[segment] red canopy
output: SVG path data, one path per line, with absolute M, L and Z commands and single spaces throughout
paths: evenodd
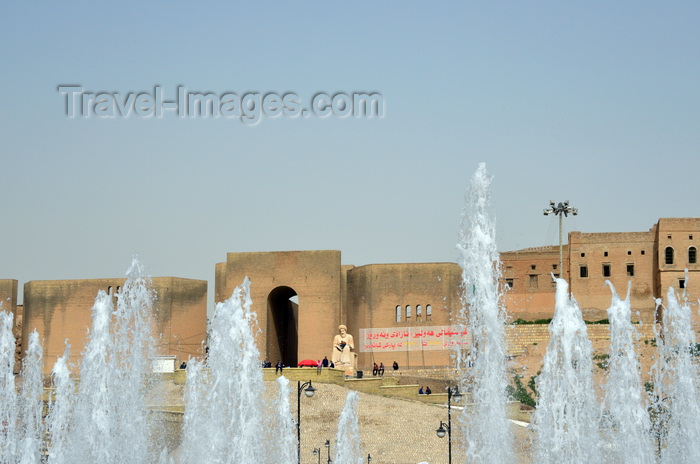
M 318 362 L 310 359 L 300 361 L 297 365 L 299 367 L 317 367 Z

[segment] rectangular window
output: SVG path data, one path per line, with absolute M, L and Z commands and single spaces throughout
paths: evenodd
M 538 276 L 536 275 L 530 275 L 530 289 L 534 289 L 533 290 L 538 288 Z
M 634 276 L 634 264 L 627 264 L 626 268 L 627 272 L 627 276 L 631 277 Z
M 608 253 L 606 250 L 604 253 L 604 257 L 608 257 Z
M 512 289 L 514 284 L 514 280 L 511 278 L 507 279 L 506 278 L 506 283 L 507 287 Z
M 611 273 L 611 265 L 609 264 L 603 264 L 602 268 L 603 276 L 606 277 L 610 277 Z
M 582 265 L 581 267 L 580 265 L 580 277 L 583 278 L 587 278 L 588 276 L 588 270 L 586 265 Z
M 684 289 L 685 287 L 685 279 L 679 279 L 679 288 Z

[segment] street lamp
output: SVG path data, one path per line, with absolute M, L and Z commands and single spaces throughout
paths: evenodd
M 553 201 L 550 201 L 550 207 L 544 210 L 543 212 L 545 216 L 552 214 L 559 216 L 559 274 L 561 278 L 564 278 L 563 269 L 563 240 L 562 236 L 563 224 L 563 216 L 568 216 L 569 212 L 574 216 L 578 214 L 578 210 L 570 206 L 568 200 L 557 204 Z
M 318 457 L 318 464 L 320 464 L 320 455 L 321 449 L 319 448 L 314 448 L 313 451 L 313 455 Z
M 300 449 L 300 400 L 302 392 L 309 398 L 313 396 L 316 390 L 312 386 L 311 380 L 302 384 L 301 381 L 298 381 L 298 390 L 297 413 L 297 430 L 298 460 L 298 464 L 301 464 Z
M 371 454 L 368 454 L 367 461 L 368 464 L 370 464 L 372 459 L 371 456 Z
M 328 458 L 327 460 L 327 464 L 332 464 L 332 461 L 330 457 L 330 441 L 331 440 L 327 439 L 324 445 L 327 449 Z
M 447 433 L 448 439 L 448 460 L 449 464 L 453 463 L 452 462 L 451 430 L 451 400 L 454 396 L 455 401 L 459 401 L 463 396 L 459 391 L 458 386 L 453 387 L 447 387 L 448 399 L 448 424 L 441 421 L 439 427 L 436 431 L 437 436 L 440 438 L 444 438 Z

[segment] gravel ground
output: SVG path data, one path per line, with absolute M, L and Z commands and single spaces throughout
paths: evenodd
M 361 448 L 364 456 L 371 455 L 373 464 L 414 464 L 419 463 L 442 464 L 448 462 L 448 438 L 438 438 L 435 432 L 441 421 L 447 422 L 447 410 L 445 405 L 435 405 L 406 399 L 386 397 L 358 392 L 359 398 L 357 411 L 361 440 Z M 339 419 L 349 390 L 338 385 L 314 383 L 317 393 L 311 398 L 302 397 L 301 442 L 302 464 L 318 464 L 318 459 L 312 453 L 314 447 L 322 449 L 321 462 L 327 463 L 325 440 L 330 439 L 332 444 L 331 455 L 333 460 L 335 436 Z M 464 454 L 458 420 L 461 411 L 453 408 L 453 462 L 464 462 Z M 529 462 L 528 432 L 523 427 L 512 425 L 518 447 L 517 462 Z M 278 388 L 274 383 L 266 382 L 267 395 L 273 402 Z M 290 397 L 292 412 L 296 413 L 296 391 Z
M 367 454 L 372 456 L 371 464 L 415 464 L 419 463 L 444 464 L 448 462 L 448 438 L 438 438 L 435 432 L 441 421 L 447 422 L 447 405 L 426 404 L 420 401 L 357 392 L 359 398 L 357 410 L 362 452 L 366 463 Z M 327 439 L 331 442 L 331 459 L 335 459 L 337 425 L 348 394 L 351 390 L 337 385 L 314 382 L 314 387 L 318 390 L 312 398 L 301 395 L 301 464 L 327 464 L 327 451 L 324 444 Z M 182 402 L 182 387 L 169 382 L 163 382 L 157 388 L 160 394 L 154 395 L 152 404 L 160 403 L 161 407 L 168 405 L 181 410 Z M 453 433 L 452 442 L 453 463 L 465 463 L 465 454 L 459 420 L 462 410 L 453 403 L 452 414 Z M 513 423 L 512 428 L 516 444 L 516 463 L 530 463 L 528 430 Z M 268 417 L 274 417 L 278 390 L 276 382 L 265 382 L 265 393 L 263 399 L 266 405 Z M 296 382 L 292 382 L 290 398 L 291 414 L 296 421 Z M 313 448 L 321 448 L 321 457 L 313 455 Z

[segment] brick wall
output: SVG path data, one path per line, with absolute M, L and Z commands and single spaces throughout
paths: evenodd
M 514 356 L 524 354 L 529 346 L 545 344 L 548 344 L 550 339 L 549 328 L 547 324 L 521 324 L 506 326 L 507 350 L 509 354 Z M 609 325 L 605 324 L 589 324 L 586 326 L 589 340 L 609 340 L 610 336 Z M 653 324 L 641 324 L 635 326 L 642 340 L 653 338 Z

